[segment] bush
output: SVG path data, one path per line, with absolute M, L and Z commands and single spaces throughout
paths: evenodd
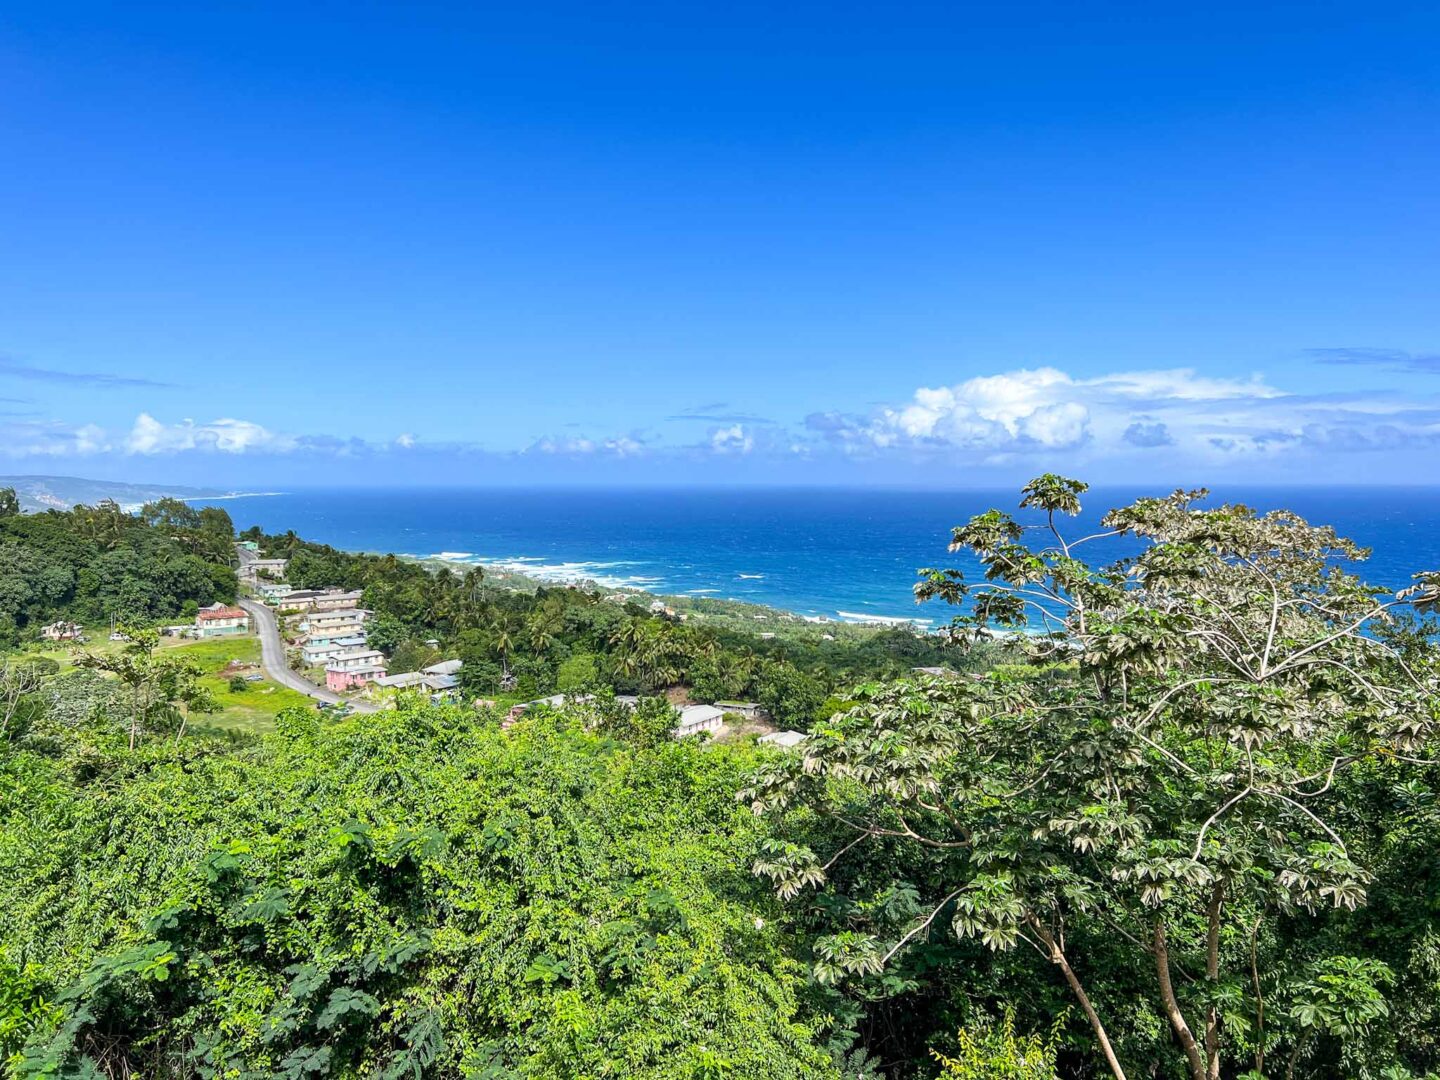
M 1018 1036 L 1014 1033 L 1013 1015 L 1008 1013 L 1000 1023 L 979 1025 L 974 1030 L 962 1028 L 957 1037 L 958 1047 L 953 1058 L 932 1050 L 932 1055 L 941 1063 L 940 1080 L 1056 1080 L 1056 1051 L 1053 1041 L 1033 1034 Z

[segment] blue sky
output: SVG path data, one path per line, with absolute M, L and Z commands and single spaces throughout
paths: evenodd
M 0 21 L 0 471 L 266 487 L 380 483 L 1003 483 L 1056 467 L 1099 481 L 1431 481 L 1440 469 L 1440 10 L 1423 4 L 998 5 L 398 4 L 95 5 L 18 2 Z

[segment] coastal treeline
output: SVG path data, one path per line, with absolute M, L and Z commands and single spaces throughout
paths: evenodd
M 1365 553 L 1324 526 L 1181 492 L 1112 510 L 1102 528 L 1127 554 L 1100 565 L 1065 527 L 1087 493 L 1082 483 L 1046 475 L 1024 489 L 1021 516 L 995 510 L 956 527 L 951 543 L 983 568 L 970 578 L 951 565 L 921 570 L 918 598 L 955 605 L 955 618 L 922 646 L 947 659 L 951 675 L 918 672 L 899 643 L 882 645 L 867 672 L 857 644 L 842 668 L 778 655 L 788 644 L 555 588 L 512 596 L 472 578 L 272 537 L 264 545 L 352 589 L 399 629 L 396 647 L 425 647 L 422 634 L 463 643 L 512 676 L 527 658 L 552 663 L 556 681 L 582 656 L 595 697 L 530 711 L 508 728 L 499 709 L 402 700 L 398 708 L 336 721 L 290 709 L 264 739 L 181 729 L 154 710 L 138 734 L 125 696 L 92 670 L 25 681 L 0 746 L 0 1057 L 17 1077 L 108 1076 L 811 1078 L 1430 1078 L 1440 1074 L 1440 652 L 1436 642 L 1440 574 L 1375 587 L 1360 576 Z M 798 748 L 674 738 L 663 699 L 734 648 L 820 684 Z M 674 668 L 624 662 L 639 649 L 611 640 L 654 633 L 688 642 Z M 623 686 L 653 695 L 626 709 L 608 691 Z M 536 645 L 541 618 L 555 621 L 552 645 Z
M 12 490 L 0 490 L 0 651 L 38 638 L 40 627 L 61 617 L 85 623 L 120 622 L 139 625 L 172 618 L 192 618 L 200 606 L 234 599 L 238 583 L 233 568 L 233 524 L 223 508 L 196 508 L 169 497 L 145 506 L 141 513 L 129 513 L 113 502 L 23 515 Z

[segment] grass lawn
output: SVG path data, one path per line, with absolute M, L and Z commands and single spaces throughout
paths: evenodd
M 304 694 L 266 680 L 246 684 L 244 691 L 231 691 L 228 678 L 218 674 L 234 662 L 254 664 L 255 668 L 247 669 L 241 674 L 260 673 L 260 642 L 255 636 L 237 636 L 197 641 L 180 641 L 172 646 L 175 650 L 196 661 L 207 674 L 200 680 L 210 690 L 221 710 L 217 713 L 194 717 L 193 724 L 256 733 L 272 731 L 275 715 L 284 708 L 298 706 L 308 709 L 313 708 L 313 702 Z

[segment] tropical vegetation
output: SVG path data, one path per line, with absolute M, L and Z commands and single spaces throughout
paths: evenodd
M 40 620 L 72 614 L 126 619 L 124 645 L 63 668 L 21 648 L 0 660 L 0 1060 L 15 1077 L 884 1077 L 1411 1078 L 1440 1077 L 1440 721 L 1439 574 L 1381 589 L 1360 576 L 1365 552 L 1324 526 L 1181 492 L 1112 509 L 1098 534 L 1071 536 L 1086 485 L 1048 474 L 1024 488 L 1017 513 L 990 511 L 953 530 L 954 563 L 920 571 L 916 599 L 954 606 L 944 631 L 820 636 L 776 622 L 774 638 L 579 588 L 502 589 L 484 578 L 380 556 L 349 555 L 290 536 L 251 536 L 266 553 L 288 557 L 295 584 L 362 589 L 388 652 L 464 657 L 463 702 L 439 706 L 417 699 L 336 722 L 309 708 L 284 709 L 263 737 L 225 732 L 216 722 L 246 692 L 157 649 L 149 624 L 234 590 L 228 522 L 174 507 L 4 516 L 0 541 L 30 561 L 4 569 L 11 641 L 24 646 Z M 667 696 L 759 699 L 808 737 L 791 751 L 740 740 L 673 739 Z M 572 697 L 508 724 L 494 697 L 554 690 Z M 97 562 L 119 551 L 132 572 L 121 590 L 93 580 Z

